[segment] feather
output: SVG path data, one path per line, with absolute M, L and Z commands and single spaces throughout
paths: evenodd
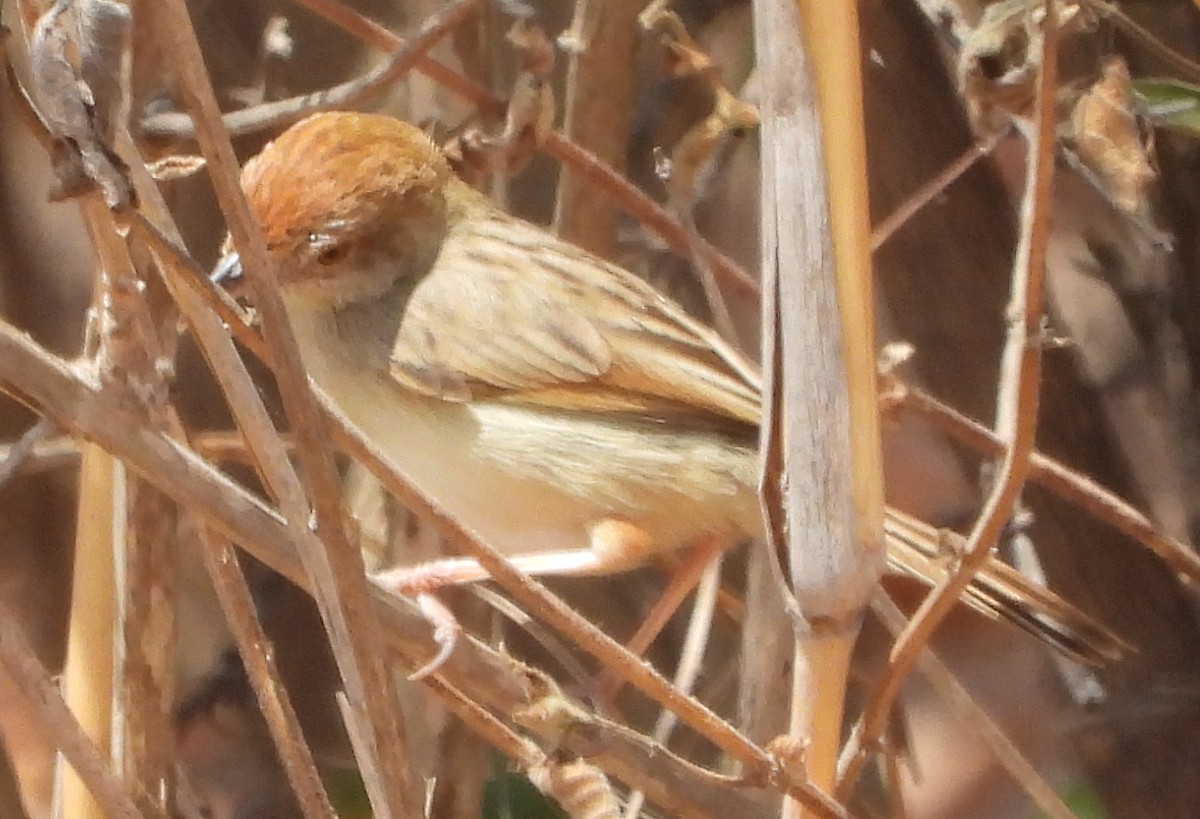
M 452 231 L 430 273 L 415 289 L 402 317 L 391 356 L 391 376 L 404 388 L 452 402 L 484 397 L 503 402 L 583 411 L 627 413 L 703 427 L 758 424 L 760 394 L 753 367 L 668 300 L 639 278 L 518 220 L 499 216 L 488 220 L 473 220 Z

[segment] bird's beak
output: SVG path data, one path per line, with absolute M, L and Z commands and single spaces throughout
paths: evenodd
M 243 269 L 239 254 L 235 251 L 230 250 L 221 257 L 215 266 L 210 276 L 212 282 L 230 289 L 240 283 L 243 277 Z

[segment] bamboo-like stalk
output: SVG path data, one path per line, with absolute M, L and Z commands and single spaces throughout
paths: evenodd
M 764 510 L 778 548 L 786 543 L 796 608 L 795 659 L 787 748 L 803 748 L 807 778 L 822 790 L 833 788 L 849 662 L 863 613 L 883 568 L 883 503 L 881 458 L 875 377 L 864 137 L 855 4 L 777 0 L 756 4 L 756 37 L 763 88 L 763 179 L 764 343 L 767 413 L 764 423 Z M 801 816 L 801 805 L 785 802 L 784 816 Z
M 828 207 L 842 336 L 842 353 L 850 411 L 850 465 L 853 495 L 854 539 L 849 548 L 859 552 L 858 559 L 875 564 L 877 581 L 882 570 L 884 497 L 876 373 L 865 133 L 857 4 L 798 0 L 811 62 L 827 175 Z M 813 732 L 808 758 L 809 774 L 820 788 L 832 788 L 835 779 L 845 690 L 852 650 L 858 625 L 817 643 L 817 652 L 809 655 L 818 672 L 815 711 L 809 723 Z M 870 590 L 850 587 L 855 609 L 861 612 L 869 602 Z
M 114 562 L 113 547 L 117 521 L 114 493 L 124 482 L 117 476 L 118 462 L 107 452 L 92 443 L 81 445 L 80 481 L 74 565 L 67 651 L 63 677 L 66 701 L 88 736 L 99 748 L 106 749 L 111 742 L 114 662 Z M 103 819 L 105 813 L 74 770 L 63 767 L 61 815 L 73 819 Z
M 816 89 L 828 183 L 828 204 L 842 328 L 842 344 L 851 411 L 851 452 L 857 532 L 857 543 L 881 549 L 884 500 L 876 379 L 869 214 L 858 15 L 856 4 L 799 0 Z

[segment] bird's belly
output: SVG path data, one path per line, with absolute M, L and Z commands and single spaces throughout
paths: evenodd
M 298 326 L 305 363 L 315 383 L 347 420 L 378 447 L 397 472 L 445 511 L 497 549 L 511 555 L 589 547 L 589 532 L 596 523 L 614 517 L 630 521 L 650 535 L 653 551 L 674 549 L 709 531 L 757 534 L 760 529 L 754 485 L 756 465 L 754 452 L 713 435 L 668 433 L 648 425 L 617 424 L 592 415 L 564 413 L 496 403 L 459 404 L 416 396 L 395 386 L 387 377 L 338 356 L 335 345 L 310 343 Z
M 757 459 L 754 451 L 711 434 L 662 430 L 651 423 L 633 424 L 627 419 L 613 421 L 588 414 L 555 412 L 486 402 L 469 408 L 479 430 L 474 445 L 476 458 L 487 461 L 519 483 L 530 482 L 535 494 L 551 492 L 584 507 L 588 525 L 602 518 L 620 517 L 638 524 L 653 538 L 655 550 L 673 549 L 709 530 L 757 535 L 761 528 L 755 490 Z

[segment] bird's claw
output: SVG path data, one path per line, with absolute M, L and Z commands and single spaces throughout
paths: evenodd
M 428 662 L 410 675 L 409 680 L 417 681 L 434 673 L 447 662 L 457 645 L 463 629 L 454 615 L 430 590 L 445 585 L 441 580 L 436 569 L 431 572 L 424 566 L 388 570 L 374 574 L 374 579 L 390 591 L 413 599 L 425 620 L 432 626 L 434 642 L 440 647 L 437 654 Z

